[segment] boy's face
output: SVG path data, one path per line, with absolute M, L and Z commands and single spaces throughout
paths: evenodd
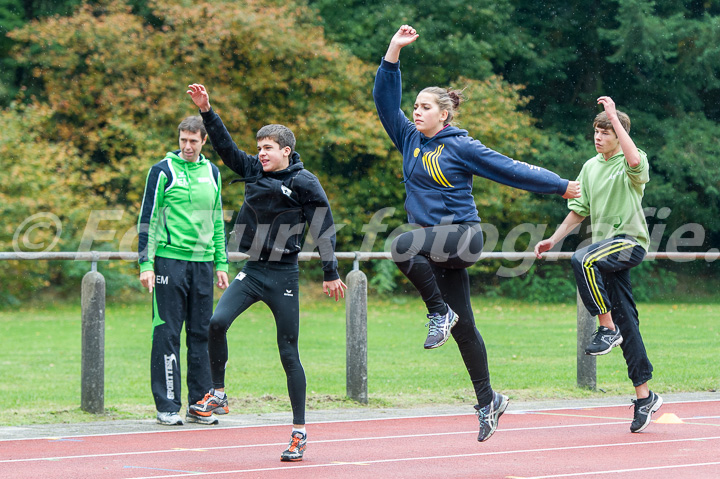
M 289 166 L 289 159 L 291 152 L 291 148 L 288 146 L 282 148 L 275 140 L 267 139 L 262 139 L 257 142 L 258 153 L 258 157 L 261 163 L 264 172 L 270 172 L 283 170 Z
M 196 162 L 199 156 L 202 148 L 206 141 L 206 138 L 203 138 L 200 131 L 194 132 L 181 130 L 179 134 L 180 157 L 189 162 Z
M 619 139 L 613 130 L 600 128 L 596 126 L 594 129 L 594 143 L 596 151 L 604 155 L 606 159 L 613 155 L 620 150 Z

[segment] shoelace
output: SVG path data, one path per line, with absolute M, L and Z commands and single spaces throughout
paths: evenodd
M 293 435 L 290 444 L 289 449 L 290 451 L 294 451 L 299 445 L 301 441 L 301 438 L 297 436 Z
M 438 334 L 440 330 L 440 326 L 443 322 L 443 316 L 437 315 L 429 319 L 428 323 L 425 324 L 426 327 L 429 327 L 428 335 L 434 335 Z

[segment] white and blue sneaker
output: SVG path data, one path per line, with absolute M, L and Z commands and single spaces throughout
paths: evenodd
M 429 327 L 427 338 L 424 344 L 424 349 L 432 349 L 440 347 L 449 339 L 451 330 L 457 322 L 459 318 L 457 314 L 448 306 L 448 310 L 446 314 L 434 313 L 427 315 L 428 321 L 425 326 Z
M 507 407 L 509 401 L 508 397 L 497 392 L 493 392 L 493 399 L 491 403 L 481 408 L 478 404 L 475 407 L 479 422 L 479 428 L 478 441 L 483 442 L 489 439 L 494 433 L 498 426 L 499 418 L 504 412 Z

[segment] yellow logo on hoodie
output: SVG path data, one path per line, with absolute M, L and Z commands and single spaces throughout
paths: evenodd
M 437 147 L 434 151 L 425 153 L 422 158 L 424 169 L 436 182 L 442 186 L 452 188 L 453 186 L 445 177 L 440 168 L 438 160 L 443 150 L 445 145 L 443 144 Z

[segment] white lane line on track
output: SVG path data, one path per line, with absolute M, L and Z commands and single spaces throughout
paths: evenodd
M 162 434 L 170 432 L 177 433 L 193 433 L 207 428 L 190 428 L 170 430 L 166 429 L 96 434 L 54 436 L 26 438 L 16 438 L 0 439 L 0 442 L 53 439 L 57 440 L 61 438 L 108 437 L 123 435 L 154 434 Z M 311 424 L 329 424 L 376 421 L 384 421 L 404 419 L 418 419 L 475 416 L 474 411 L 464 414 L 453 413 L 447 414 L 435 414 L 412 416 L 394 416 L 378 418 L 365 418 L 319 421 L 315 421 Z M 608 405 L 592 405 L 576 407 L 563 407 L 536 409 L 528 409 L 512 410 L 512 400 L 509 408 L 505 413 L 509 415 L 522 414 L 533 414 L 556 411 L 580 411 L 584 410 L 623 407 L 628 407 L 627 403 Z M 231 429 L 274 427 L 287 427 L 286 423 L 266 423 L 264 424 L 247 424 L 221 427 L 213 426 L 212 431 Z M 695 401 L 665 401 L 663 405 L 678 404 L 718 402 L 718 399 L 703 399 Z M 233 422 L 232 417 L 222 419 L 224 423 Z M 155 420 L 147 420 L 148 424 L 155 424 Z M 239 419 L 234 422 L 241 422 Z
M 14 463 L 40 461 L 53 461 L 75 459 L 79 459 L 157 454 L 184 452 L 208 452 L 208 448 L 177 448 L 157 450 L 136 451 L 67 456 L 45 457 L 0 460 L 0 463 Z M 380 440 L 407 439 L 421 437 L 463 435 L 477 435 L 477 430 L 465 431 L 430 433 L 383 436 L 343 438 L 339 439 L 312 440 L 312 444 L 318 444 Z M 495 434 L 502 432 L 527 431 L 554 429 L 562 429 L 582 427 L 593 427 L 617 425 L 627 423 L 627 420 L 602 423 L 595 423 L 528 427 L 520 428 L 509 428 L 499 429 Z M 288 444 L 285 442 L 280 443 L 265 443 L 212 447 L 212 450 L 222 450 L 282 446 Z
M 594 477 L 600 475 L 615 474 L 633 472 L 645 472 L 655 470 L 661 470 L 685 468 L 696 467 L 703 467 L 720 465 L 720 462 L 710 462 L 706 463 L 684 464 L 675 465 L 655 466 L 649 466 L 640 468 L 596 471 L 579 473 L 574 473 L 539 476 L 525 477 L 522 479 L 548 479 L 568 477 L 578 477 L 587 476 Z
M 641 445 L 676 443 L 703 440 L 720 440 L 720 436 L 685 439 L 663 440 L 640 442 L 575 446 L 504 451 L 437 456 L 430 456 L 361 461 L 363 465 L 435 460 L 504 455 L 574 450 L 606 447 L 621 447 Z M 215 476 L 229 474 L 242 474 L 286 470 L 290 471 L 298 469 L 304 469 L 345 466 L 349 464 L 326 463 L 324 464 L 312 464 L 236 470 L 208 472 L 204 474 L 200 473 L 139 477 L 133 477 L 127 479 L 165 479 L 183 477 L 190 477 Z M 544 478 L 565 477 L 569 476 L 557 475 L 559 476 L 540 476 Z M 650 470 L 654 467 L 650 466 L 636 471 Z M 702 465 L 714 465 L 719 463 L 698 463 Z M 691 465 L 681 466 L 661 466 L 664 467 L 690 467 Z M 588 472 L 583 475 L 598 474 L 593 472 Z

